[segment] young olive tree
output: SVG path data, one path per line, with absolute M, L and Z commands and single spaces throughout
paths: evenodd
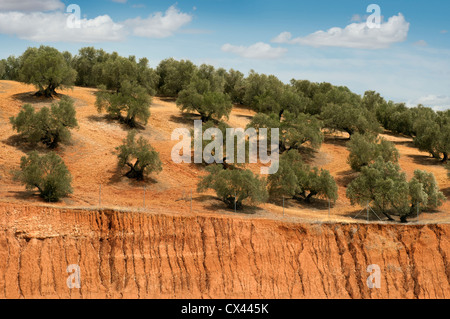
M 242 210 L 244 201 L 249 201 L 255 204 L 258 203 L 265 202 L 268 196 L 266 186 L 266 181 L 256 176 L 249 170 L 241 170 L 237 169 L 233 170 L 225 170 L 219 166 L 216 165 L 205 168 L 210 173 L 199 181 L 197 192 L 203 192 L 209 189 L 213 189 L 216 193 L 220 200 L 226 204 L 228 208 Z
M 122 145 L 116 148 L 118 155 L 118 167 L 121 169 L 127 166 L 128 172 L 124 175 L 131 179 L 136 179 L 140 181 L 144 180 L 144 176 L 154 172 L 159 173 L 162 169 L 162 163 L 159 157 L 159 153 L 155 151 L 153 147 L 141 136 L 136 141 L 136 131 L 130 131 L 127 136 Z
M 46 107 L 41 108 L 38 112 L 29 104 L 25 104 L 17 116 L 9 118 L 14 130 L 15 130 L 30 143 L 34 144 L 40 142 L 52 149 L 56 148 L 60 142 L 65 144 L 70 140 L 71 134 L 69 129 L 76 128 L 78 125 L 76 118 L 76 112 L 74 107 L 73 100 L 67 97 L 63 97 L 58 103 L 53 103 L 50 108 Z
M 20 165 L 21 171 L 16 172 L 15 178 L 24 184 L 28 190 L 37 189 L 41 197 L 47 201 L 54 202 L 58 201 L 72 192 L 71 183 L 71 175 L 63 161 L 58 155 L 53 152 L 40 156 L 35 150 L 26 156 L 22 157 Z

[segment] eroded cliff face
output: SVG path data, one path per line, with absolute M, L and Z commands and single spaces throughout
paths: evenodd
M 104 211 L 62 210 L 47 208 L 0 205 L 0 298 L 450 298 L 449 239 L 450 229 L 449 225 L 309 224 L 297 224 L 271 220 L 221 216 L 191 216 Z M 381 289 L 369 289 L 366 282 L 368 276 L 367 265 L 376 264 L 380 267 Z M 81 289 L 69 289 L 66 282 L 69 275 L 66 270 L 72 263 L 80 266 Z

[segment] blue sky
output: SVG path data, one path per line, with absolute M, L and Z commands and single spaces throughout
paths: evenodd
M 439 109 L 450 109 L 450 1 L 413 1 L 409 0 L 369 1 L 347 0 L 343 1 L 195 0 L 154 0 L 150 1 L 132 0 L 69 1 L 53 0 L 0 0 L 0 59 L 12 54 L 19 55 L 28 47 L 46 44 L 76 54 L 80 47 L 93 46 L 125 55 L 146 56 L 154 68 L 164 58 L 189 59 L 198 64 L 207 63 L 220 67 L 237 69 L 245 73 L 252 69 L 261 73 L 274 74 L 286 82 L 293 78 L 344 85 L 360 94 L 367 90 L 376 90 L 388 99 L 413 105 L 420 103 Z M 365 12 L 370 3 L 378 4 L 382 18 L 380 28 L 368 28 L 366 21 L 371 12 Z M 80 7 L 80 28 L 68 28 L 66 9 L 71 3 Z

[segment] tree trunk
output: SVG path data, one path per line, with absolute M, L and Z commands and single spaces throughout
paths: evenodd
M 311 191 L 305 199 L 305 200 L 307 203 L 311 203 L 311 200 L 313 196 L 317 195 L 317 192 L 313 191 Z
M 442 162 L 445 163 L 447 162 L 448 158 L 448 153 L 444 152 L 443 155 L 443 157 Z

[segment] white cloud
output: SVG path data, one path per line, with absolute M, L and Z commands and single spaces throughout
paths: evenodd
M 89 42 L 118 41 L 123 40 L 126 34 L 123 25 L 116 23 L 107 15 L 99 16 L 93 19 L 81 19 L 80 24 L 81 28 L 69 28 L 67 21 L 69 15 L 61 12 L 53 12 L 49 13 L 37 12 L 28 13 L 14 12 L 0 13 L 0 33 L 11 35 L 15 35 L 22 39 L 43 42 Z
M 68 20 L 71 15 L 60 11 L 42 12 L 22 12 L 16 11 L 0 12 L 0 34 L 4 34 L 16 36 L 22 39 L 40 42 L 82 42 L 86 43 L 101 42 L 121 41 L 125 39 L 127 35 L 132 34 L 137 36 L 153 38 L 162 38 L 172 36 L 178 29 L 187 24 L 192 20 L 192 16 L 181 12 L 172 5 L 164 14 L 160 12 L 151 15 L 146 19 L 137 18 L 121 22 L 114 22 L 111 17 L 107 15 L 98 16 L 92 19 L 84 18 L 80 20 L 80 28 L 71 28 Z
M 66 6 L 59 0 L 19 0 L 21 1 L 15 0 L 0 0 L 0 11 L 22 11 L 26 12 L 37 11 L 49 11 L 62 9 Z
M 289 43 L 292 37 L 292 34 L 289 32 L 282 32 L 282 33 L 278 35 L 278 36 L 271 40 L 271 42 L 276 43 Z
M 387 22 L 381 24 L 381 28 L 369 28 L 365 22 L 357 23 L 353 23 L 347 26 L 343 29 L 338 27 L 334 27 L 326 31 L 318 31 L 303 37 L 293 38 L 289 32 L 283 32 L 272 41 L 279 43 L 301 44 L 316 47 L 326 46 L 351 48 L 370 49 L 377 49 L 386 48 L 395 43 L 406 41 L 409 29 L 409 24 L 401 13 L 397 15 L 389 18 Z
M 192 21 L 192 16 L 182 12 L 172 5 L 164 14 L 161 12 L 154 13 L 145 19 L 139 17 L 127 20 L 124 23 L 132 29 L 134 35 L 142 37 L 153 38 L 163 38 L 171 36 L 179 29 Z
M 430 107 L 437 111 L 441 110 L 441 111 L 445 110 L 450 109 L 450 96 L 440 95 L 428 95 L 420 98 L 411 102 L 408 102 L 408 104 L 414 106 L 418 104 L 421 104 L 425 106 Z
M 242 46 L 235 46 L 230 44 L 226 44 L 221 47 L 222 51 L 227 52 L 233 53 L 241 56 L 245 58 L 256 59 L 275 59 L 280 57 L 288 50 L 284 48 L 275 48 L 268 44 L 261 42 L 252 45 L 248 47 Z

